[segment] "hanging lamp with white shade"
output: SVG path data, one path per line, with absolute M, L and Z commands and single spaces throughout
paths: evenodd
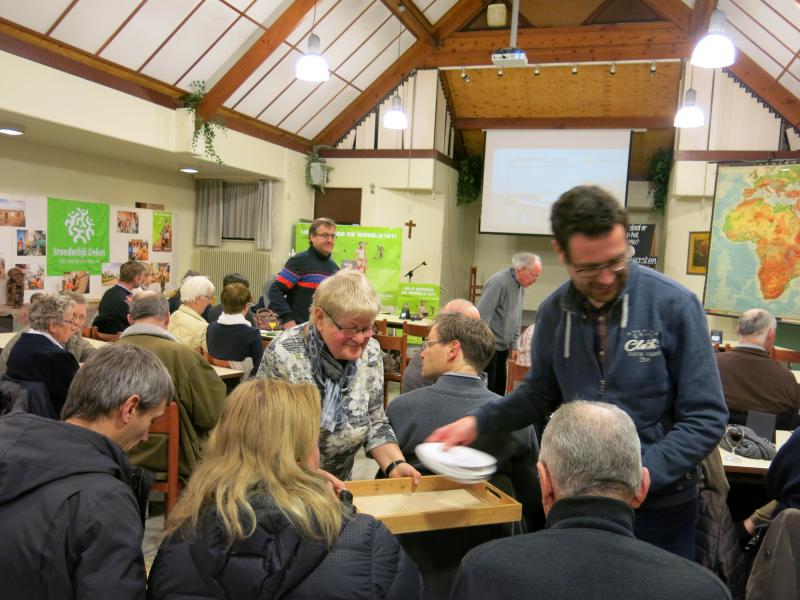
M 674 120 L 674 127 L 679 128 L 695 128 L 704 126 L 704 116 L 702 111 L 696 104 L 697 95 L 695 90 L 692 86 L 693 74 L 693 67 L 689 87 L 685 92 L 683 104 L 676 114 Z
M 321 82 L 328 81 L 330 77 L 329 67 L 327 61 L 321 54 L 320 50 L 321 46 L 320 39 L 313 31 L 315 25 L 316 7 L 315 3 L 312 21 L 312 30 L 308 40 L 308 50 L 299 60 L 296 65 L 295 72 L 296 78 L 303 81 L 314 82 Z
M 392 98 L 391 105 L 389 109 L 384 113 L 383 122 L 383 127 L 387 129 L 402 130 L 408 129 L 408 119 L 403 109 L 402 101 L 397 91 Z M 398 38 L 398 61 L 401 53 L 400 43 L 400 38 L 402 34 L 402 27 Z
M 735 62 L 735 47 L 731 40 L 725 33 L 726 16 L 724 11 L 717 9 L 712 12 L 708 32 L 698 43 L 694 48 L 691 59 L 692 65 L 703 68 L 721 68 L 729 66 Z

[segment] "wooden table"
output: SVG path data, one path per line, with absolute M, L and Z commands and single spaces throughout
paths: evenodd
M 244 376 L 244 372 L 241 370 L 222 367 L 212 365 L 212 367 L 221 379 L 224 380 L 240 379 Z
M 769 468 L 771 461 L 767 460 L 751 459 L 736 455 L 736 462 L 732 462 L 732 453 L 725 450 L 720 446 L 719 451 L 723 462 L 725 473 L 740 474 L 764 476 Z M 776 448 L 779 449 L 788 439 L 792 432 L 788 431 L 778 430 L 776 433 Z

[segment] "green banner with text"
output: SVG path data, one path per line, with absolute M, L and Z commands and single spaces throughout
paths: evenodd
M 85 271 L 92 275 L 101 275 L 101 264 L 109 262 L 109 233 L 110 205 L 78 201 L 48 198 L 47 211 L 48 235 L 47 276 L 61 276 L 68 272 Z
M 338 225 L 336 229 L 337 236 L 332 255 L 333 259 L 341 268 L 350 267 L 362 271 L 379 295 L 382 306 L 395 306 L 400 283 L 400 268 L 402 244 L 402 228 L 394 228 Z M 305 251 L 309 244 L 308 239 L 309 223 L 300 223 L 295 226 L 295 252 Z
M 433 284 L 429 284 L 401 283 L 397 303 L 397 313 L 407 306 L 412 317 L 435 319 L 439 308 L 440 286 Z

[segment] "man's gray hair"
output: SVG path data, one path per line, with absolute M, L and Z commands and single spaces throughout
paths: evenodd
M 75 301 L 68 297 L 59 293 L 46 293 L 37 302 L 31 305 L 29 312 L 29 323 L 31 328 L 38 331 L 49 332 L 49 324 L 62 324 L 64 320 L 64 313 L 69 309 L 75 307 Z
M 754 338 L 763 346 L 766 341 L 767 334 L 777 328 L 777 322 L 774 316 L 766 310 L 760 309 L 750 309 L 742 314 L 737 325 L 737 332 L 740 337 Z
M 480 314 L 477 308 L 473 303 L 466 299 L 460 298 L 452 299 L 440 309 L 439 314 L 440 317 L 448 315 L 460 314 L 470 318 L 480 319 Z
M 630 416 L 614 405 L 603 403 L 577 400 L 563 404 L 553 414 L 543 433 L 539 461 L 546 466 L 562 497 L 581 495 L 598 495 L 627 500 L 637 491 L 641 481 L 641 456 L 640 443 L 636 428 Z
M 137 394 L 140 399 L 139 408 L 143 411 L 150 410 L 173 398 L 174 390 L 172 379 L 160 359 L 150 351 L 134 345 L 118 342 L 103 347 L 93 352 L 73 379 L 61 415 L 62 420 L 75 417 L 90 421 L 94 421 L 105 416 L 109 416 L 124 403 L 126 399 Z
M 541 260 L 539 256 L 533 253 L 527 252 L 518 252 L 513 255 L 511 261 L 514 269 L 529 268 L 536 264 L 540 264 Z
M 132 321 L 136 321 L 143 318 L 152 317 L 160 319 L 166 319 L 169 314 L 169 304 L 167 299 L 160 293 L 153 291 L 147 291 L 137 295 L 130 303 L 129 308 L 129 314 Z

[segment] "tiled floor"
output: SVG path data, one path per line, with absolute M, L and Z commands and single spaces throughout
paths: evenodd
M 146 520 L 145 532 L 142 547 L 148 569 L 154 558 L 157 550 L 164 523 L 163 514 L 150 517 Z M 373 479 L 378 469 L 377 463 L 372 459 L 367 457 L 362 448 L 359 452 L 356 457 L 352 475 L 352 480 L 365 479 Z M 390 402 L 399 392 L 399 384 L 390 382 L 389 397 Z M 154 492 L 153 497 L 159 495 Z

